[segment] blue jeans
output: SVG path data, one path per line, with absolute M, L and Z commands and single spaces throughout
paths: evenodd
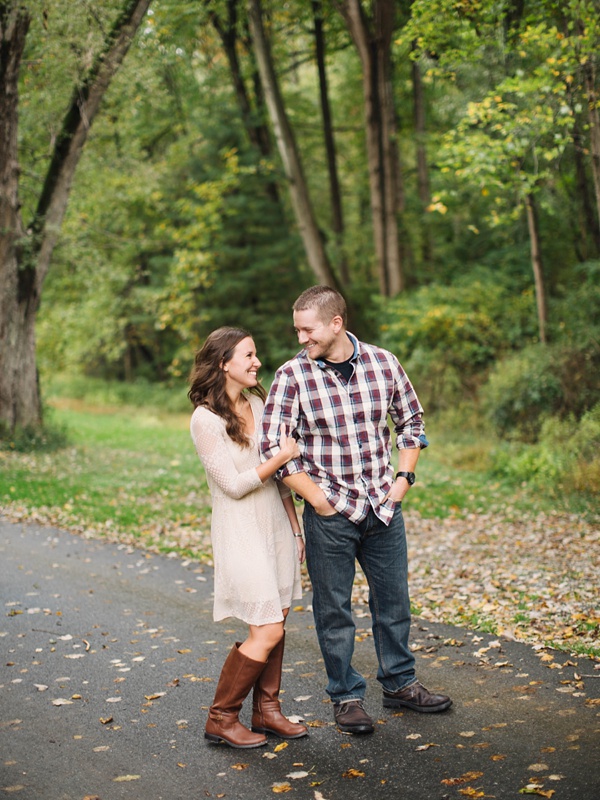
M 369 584 L 369 605 L 372 617 L 374 639 L 379 665 L 377 678 L 386 690 L 397 691 L 415 682 L 415 660 L 409 648 L 410 612 L 406 538 L 401 506 L 397 504 L 391 525 L 385 526 L 371 510 L 364 520 L 356 525 L 339 513 L 326 517 L 318 516 L 310 504 L 305 503 L 303 518 L 306 541 L 307 566 L 313 589 L 313 609 L 317 634 L 328 677 L 327 693 L 334 703 L 352 699 L 363 699 L 367 681 L 351 665 L 355 639 L 355 624 L 352 617 L 351 596 L 357 559 Z

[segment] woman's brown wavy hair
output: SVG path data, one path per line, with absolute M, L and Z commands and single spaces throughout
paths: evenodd
M 210 334 L 196 355 L 189 379 L 190 387 L 188 396 L 194 407 L 203 406 L 224 419 L 227 433 L 232 440 L 243 447 L 250 447 L 251 443 L 244 431 L 243 420 L 236 414 L 225 388 L 226 383 L 223 368 L 232 357 L 235 347 L 244 339 L 252 335 L 241 328 L 221 327 Z M 244 391 L 259 396 L 263 401 L 267 398 L 265 390 L 259 382 L 256 387 L 252 387 Z

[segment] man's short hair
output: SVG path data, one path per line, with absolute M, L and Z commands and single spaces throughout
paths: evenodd
M 329 323 L 335 316 L 339 316 L 343 319 L 344 328 L 347 324 L 347 310 L 346 303 L 341 294 L 331 287 L 323 285 L 315 285 L 304 291 L 297 299 L 293 305 L 294 312 L 312 309 L 316 311 L 319 317 L 324 323 Z

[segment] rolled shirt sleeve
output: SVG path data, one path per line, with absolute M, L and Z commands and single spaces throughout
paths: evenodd
M 262 419 L 259 440 L 259 448 L 262 460 L 265 461 L 277 454 L 280 450 L 279 443 L 281 432 L 281 427 L 283 423 L 287 435 L 291 435 L 297 429 L 299 408 L 297 387 L 283 368 L 276 373 L 266 401 Z M 279 481 L 283 478 L 303 471 L 302 459 L 295 459 L 290 461 L 277 471 L 275 476 Z

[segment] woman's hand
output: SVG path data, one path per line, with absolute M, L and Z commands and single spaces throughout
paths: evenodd
M 305 543 L 303 537 L 295 537 L 296 542 L 298 559 L 300 564 L 304 563 L 305 557 Z
M 291 436 L 287 436 L 286 431 L 285 424 L 282 423 L 280 427 L 280 438 L 279 443 L 281 456 L 286 458 L 284 463 L 300 457 L 300 451 L 296 440 Z

